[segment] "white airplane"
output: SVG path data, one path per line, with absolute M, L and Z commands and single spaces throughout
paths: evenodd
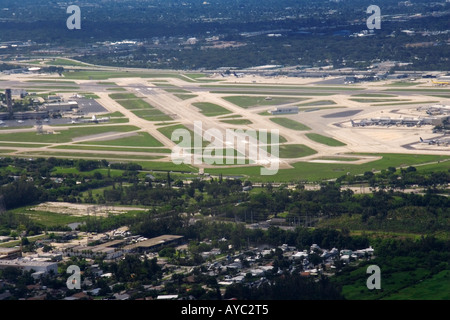
M 103 122 L 107 122 L 111 119 L 108 117 L 103 117 L 98 119 L 96 116 L 97 115 L 93 115 L 91 119 L 84 119 L 81 121 L 91 123 L 91 122 L 96 123 Z
M 439 145 L 437 146 L 443 145 L 448 146 L 450 143 L 450 138 L 446 139 L 422 139 L 420 136 L 420 141 L 423 143 L 428 143 L 430 145 Z
M 74 99 L 79 98 L 84 98 L 84 96 L 80 95 L 77 93 L 73 94 L 70 98 L 76 98 Z

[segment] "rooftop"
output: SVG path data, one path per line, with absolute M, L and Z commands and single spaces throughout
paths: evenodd
M 164 243 L 169 242 L 183 238 L 183 236 L 173 235 L 164 235 L 157 237 L 143 241 L 134 244 L 128 245 L 123 248 L 126 250 L 131 250 L 142 247 L 151 247 L 159 245 Z

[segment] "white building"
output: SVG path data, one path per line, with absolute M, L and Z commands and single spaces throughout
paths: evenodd
M 299 110 L 299 108 L 297 107 L 290 107 L 282 108 L 278 107 L 273 110 L 272 110 L 269 112 L 273 115 L 284 114 L 298 114 Z
M 29 271 L 33 270 L 37 273 L 42 274 L 46 274 L 52 271 L 56 274 L 58 273 L 58 268 L 56 262 L 47 262 L 30 260 L 20 259 L 16 259 L 12 260 L 0 260 L 0 268 L 2 269 L 10 267 L 18 268 L 25 271 Z

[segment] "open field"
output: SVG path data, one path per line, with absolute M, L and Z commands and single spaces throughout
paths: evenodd
M 386 298 L 388 300 L 450 300 L 450 270 L 444 270 L 439 273 L 418 283 L 408 287 L 400 290 L 394 295 Z

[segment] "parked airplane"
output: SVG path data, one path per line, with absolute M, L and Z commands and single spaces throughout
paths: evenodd
M 432 83 L 440 86 L 449 85 L 450 83 L 450 81 L 438 81 L 432 80 Z
M 103 122 L 107 122 L 111 119 L 108 117 L 103 117 L 98 119 L 96 116 L 97 115 L 93 115 L 91 119 L 82 119 L 82 122 L 95 123 Z
M 448 146 L 450 143 L 450 138 L 446 139 L 422 139 L 422 137 L 420 137 L 420 141 L 423 143 L 428 143 L 430 145 L 439 145 L 437 146 L 443 145 Z

